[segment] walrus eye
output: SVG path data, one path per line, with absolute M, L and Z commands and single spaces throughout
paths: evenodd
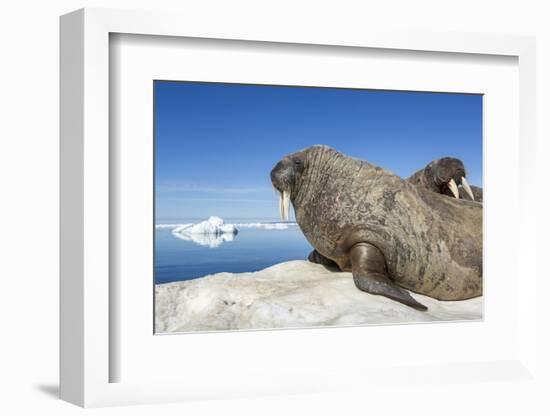
M 294 162 L 294 166 L 298 172 L 302 172 L 304 167 L 303 161 L 299 159 L 295 159 Z

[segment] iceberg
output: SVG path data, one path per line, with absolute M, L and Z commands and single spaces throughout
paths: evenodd
M 337 271 L 302 260 L 296 260 L 278 264 L 257 272 L 237 273 L 219 273 L 187 281 L 155 285 L 155 327 L 157 333 L 200 331 L 233 330 L 334 326 L 351 326 L 362 325 L 477 320 L 483 319 L 483 297 L 460 301 L 441 301 L 418 294 L 412 295 L 429 308 L 427 312 L 420 312 L 385 297 L 373 295 L 358 290 L 355 286 L 351 273 Z
M 191 241 L 202 246 L 207 246 L 211 248 L 215 248 L 226 242 L 233 241 L 234 238 L 238 231 L 237 227 L 233 224 L 225 224 L 224 220 L 219 217 L 211 216 L 208 220 L 193 224 L 183 224 L 176 226 L 172 229 L 172 234 L 177 238 L 184 240 Z
M 184 224 L 180 225 L 173 229 L 173 233 L 196 234 L 222 234 L 227 233 L 236 234 L 238 231 L 234 224 L 225 224 L 223 219 L 219 217 L 215 216 L 211 216 L 209 219 L 195 224 Z

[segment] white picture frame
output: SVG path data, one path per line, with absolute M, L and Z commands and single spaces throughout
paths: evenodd
M 61 398 L 81 406 L 98 406 L 176 401 L 222 397 L 244 397 L 257 395 L 333 391 L 359 384 L 373 385 L 399 377 L 401 382 L 424 383 L 439 377 L 459 378 L 473 383 L 488 379 L 521 381 L 535 376 L 536 320 L 536 277 L 535 262 L 529 259 L 535 245 L 536 219 L 530 213 L 535 211 L 532 178 L 535 167 L 535 76 L 535 44 L 533 38 L 503 35 L 385 31 L 373 28 L 358 31 L 332 30 L 314 25 L 306 31 L 299 27 L 281 27 L 268 21 L 247 20 L 245 16 L 238 22 L 214 18 L 207 23 L 187 15 L 100 9 L 83 9 L 61 17 L 61 309 L 60 318 Z M 412 372 L 411 367 L 369 366 L 323 368 L 320 372 L 311 369 L 280 368 L 279 373 L 267 372 L 250 377 L 220 374 L 216 379 L 196 371 L 186 377 L 152 378 L 146 381 L 113 381 L 111 368 L 120 358 L 111 347 L 112 339 L 111 313 L 115 308 L 112 293 L 117 290 L 108 279 L 116 261 L 110 254 L 110 228 L 116 219 L 111 217 L 110 173 L 117 169 L 110 155 L 109 139 L 110 135 L 109 112 L 110 83 L 109 68 L 110 34 L 120 34 L 211 39 L 309 45 L 329 45 L 336 48 L 370 48 L 389 50 L 426 51 L 443 54 L 498 55 L 517 58 L 519 70 L 519 148 L 517 177 L 519 202 L 516 208 L 519 215 L 516 276 L 521 267 L 523 277 L 518 287 L 515 314 L 517 321 L 513 336 L 518 345 L 493 361 L 485 359 L 435 364 L 418 361 Z M 273 337 L 295 341 L 300 331 L 277 331 Z M 233 334 L 217 334 L 236 347 L 246 341 Z M 328 339 L 324 333 L 309 331 L 308 336 L 324 342 Z M 170 343 L 170 337 L 163 337 L 163 343 Z

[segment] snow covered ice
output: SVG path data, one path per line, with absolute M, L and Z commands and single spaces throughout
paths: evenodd
M 220 273 L 192 280 L 155 285 L 155 315 L 156 333 L 174 332 L 278 328 L 289 327 L 341 326 L 350 325 L 405 323 L 436 321 L 478 320 L 482 318 L 483 297 L 463 301 L 449 302 L 438 301 L 426 296 L 416 294 L 412 295 L 429 308 L 427 312 L 420 312 L 387 298 L 362 292 L 355 287 L 351 273 L 339 272 L 305 261 L 297 260 L 278 264 L 258 272 L 240 273 Z

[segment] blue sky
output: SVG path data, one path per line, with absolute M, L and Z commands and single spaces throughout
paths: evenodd
M 464 160 L 470 184 L 482 185 L 482 96 L 476 95 L 269 86 L 233 84 L 155 81 L 155 159 L 156 222 L 167 222 L 188 219 L 202 219 L 214 214 L 223 218 L 260 219 L 278 219 L 278 201 L 269 179 L 269 171 L 282 156 L 314 144 L 325 144 L 351 156 L 365 159 L 405 178 L 432 160 L 445 156 L 453 156 Z

